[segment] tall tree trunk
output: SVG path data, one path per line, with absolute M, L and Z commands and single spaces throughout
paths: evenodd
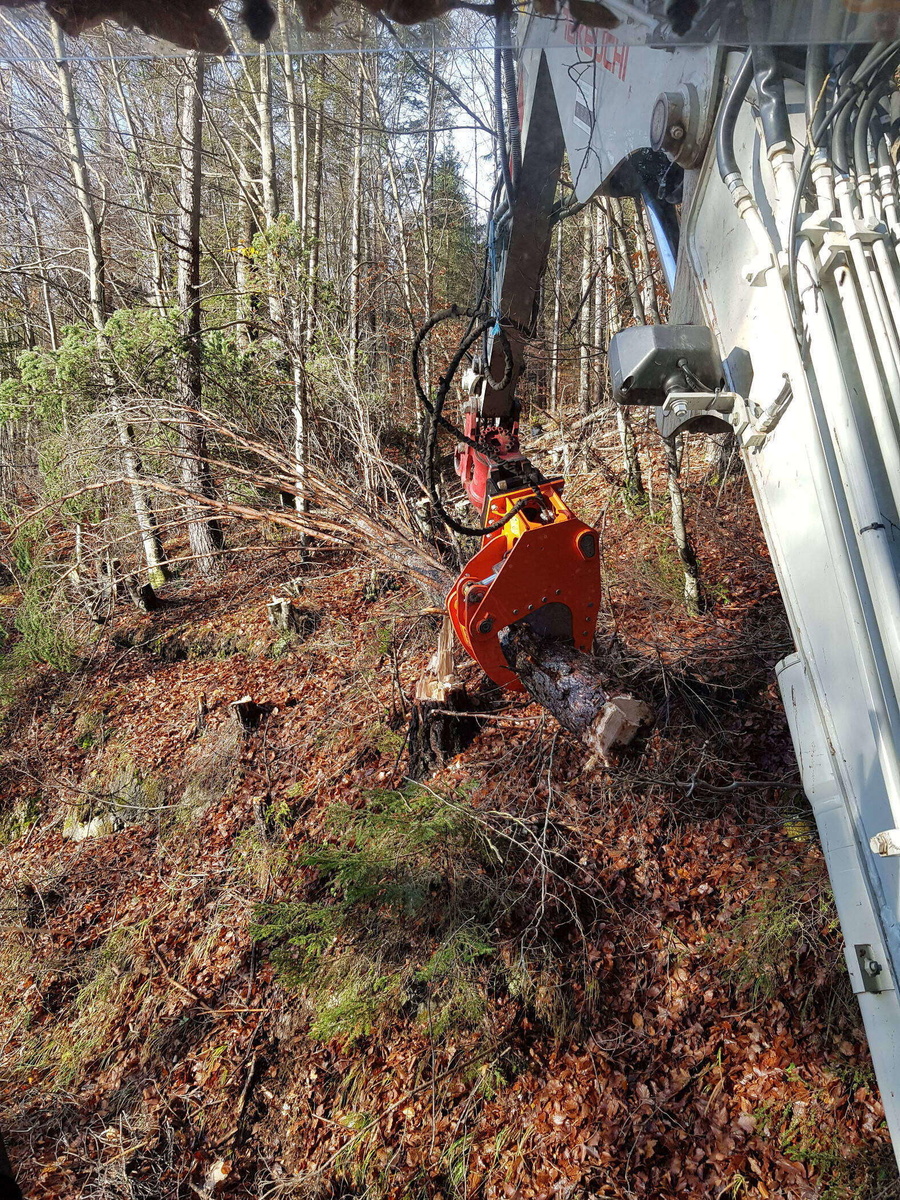
M 126 124 L 135 164 L 134 174 L 144 211 L 144 221 L 153 269 L 150 284 L 151 295 L 158 311 L 162 313 L 166 307 L 165 271 L 161 237 L 153 214 L 153 192 L 142 146 L 133 117 L 133 107 L 126 95 L 122 78 L 122 67 L 119 61 L 111 54 L 113 75 L 121 107 L 121 114 Z
M 650 323 L 660 323 L 660 314 L 656 291 L 656 282 L 653 262 L 650 253 L 644 216 L 645 212 L 644 203 L 640 200 L 635 200 L 635 230 L 641 267 L 641 280 L 644 308 Z
M 594 308 L 592 341 L 594 354 L 593 385 L 595 407 L 599 408 L 605 398 L 607 374 L 606 359 L 600 350 L 606 346 L 608 313 L 606 283 L 600 266 L 604 259 L 606 225 L 605 214 L 602 206 L 599 202 L 594 205 L 594 248 L 595 276 L 592 299 Z
M 591 205 L 586 205 L 582 221 L 582 235 L 583 239 L 580 296 L 581 310 L 579 316 L 579 405 L 582 412 L 587 415 L 591 410 L 591 354 L 589 345 L 592 329 L 590 296 L 593 271 L 593 214 Z
M 684 571 L 684 598 L 687 609 L 693 615 L 699 615 L 702 605 L 702 599 L 697 558 L 686 528 L 683 493 L 680 482 L 680 465 L 676 437 L 662 438 L 666 458 L 669 496 L 670 498 L 673 536 Z
M 25 201 L 27 217 L 34 241 L 36 260 L 41 282 L 41 291 L 45 312 L 51 349 L 56 351 L 58 347 L 58 337 L 57 324 L 48 277 L 48 266 L 45 254 L 42 231 L 38 212 L 22 161 L 19 140 L 14 138 L 13 143 L 14 159 Z
M 550 350 L 550 389 L 549 408 L 553 415 L 558 418 L 560 413 L 561 400 L 560 389 L 560 348 L 562 309 L 563 247 L 563 221 L 557 224 L 554 284 L 553 311 Z
M 302 111 L 302 134 L 300 170 L 301 174 L 300 209 L 299 219 L 303 230 L 309 230 L 309 209 L 311 162 L 311 144 L 315 137 L 314 129 L 315 119 L 310 100 L 310 83 L 305 63 L 301 57 L 299 69 Z
M 164 582 L 168 574 L 152 508 L 140 480 L 142 468 L 134 443 L 133 434 L 121 406 L 107 361 L 108 356 L 104 331 L 106 319 L 106 276 L 101 227 L 97 215 L 82 139 L 75 92 L 60 25 L 52 18 L 50 24 L 72 176 L 79 210 L 85 231 L 88 262 L 89 297 L 91 316 L 97 333 L 98 349 L 118 439 L 123 455 L 124 471 L 130 482 L 132 500 L 150 582 L 156 586 Z
M 411 331 L 415 331 L 415 326 L 412 277 L 404 209 L 396 161 L 393 148 L 389 143 L 382 148 L 382 157 L 387 173 L 387 179 L 397 227 L 396 248 L 400 257 L 401 271 L 400 287 Z M 376 121 L 383 127 L 386 123 L 382 112 L 379 94 L 370 76 L 366 70 L 365 77 L 371 107 Z
M 645 496 L 640 463 L 628 408 L 614 403 L 617 430 L 622 451 L 625 479 L 625 504 L 630 508 L 632 503 L 641 503 Z M 610 338 L 623 327 L 616 282 L 615 256 L 611 249 L 614 236 L 611 224 L 610 200 L 601 200 L 603 239 L 603 250 L 608 266 L 605 273 L 607 333 Z
M 306 333 L 307 352 L 311 347 L 315 339 L 317 324 L 316 308 L 318 297 L 318 284 L 320 256 L 324 119 L 324 108 L 320 101 L 316 112 L 315 123 L 313 159 L 309 182 L 310 197 L 308 201 L 309 223 L 309 247 L 306 316 Z
M 81 134 L 81 130 L 72 76 L 63 41 L 62 29 L 54 19 L 50 23 L 69 154 L 69 161 L 80 213 L 85 231 L 88 262 L 89 301 L 92 320 L 96 330 L 102 330 L 106 320 L 106 272 L 100 225 L 97 215 Z
M 262 43 L 259 48 L 259 90 L 257 100 L 260 146 L 261 185 L 265 225 L 267 230 L 271 230 L 278 220 L 279 212 L 276 160 L 273 130 L 271 65 L 267 43 Z M 276 247 L 272 244 L 267 246 L 266 260 L 267 292 L 270 323 L 277 326 L 282 320 L 284 315 L 281 294 L 280 272 L 275 265 L 278 255 Z
M 199 411 L 202 399 L 202 364 L 200 270 L 200 232 L 202 185 L 203 96 L 205 65 L 203 54 L 194 53 L 185 72 L 179 116 L 180 212 L 178 247 L 178 298 L 181 315 L 182 353 L 178 356 L 176 372 L 180 401 L 185 411 L 179 424 L 179 446 L 182 481 L 187 490 L 212 498 L 213 488 L 207 458 L 204 432 L 192 414 Z M 208 576 L 218 572 L 223 541 L 221 528 L 217 520 L 208 516 L 203 506 L 189 501 L 186 505 L 191 549 L 201 573 Z
M 631 257 L 625 231 L 623 203 L 618 197 L 611 197 L 607 200 L 609 217 L 612 225 L 612 234 L 617 248 L 622 272 L 625 280 L 628 297 L 633 311 L 634 321 L 639 324 L 645 324 L 647 319 L 643 301 Z
M 238 338 L 243 348 L 248 349 L 259 338 L 259 292 L 253 255 L 254 240 L 259 230 L 255 207 L 252 196 L 252 183 L 247 163 L 242 161 L 240 169 L 242 181 L 240 204 L 240 217 L 242 226 L 237 253 L 235 280 L 237 299 L 236 306 L 240 323 L 238 327 Z
M 293 284 L 290 305 L 291 325 L 292 405 L 297 494 L 294 501 L 297 511 L 306 512 L 310 509 L 306 483 L 308 464 L 308 399 L 305 363 L 305 329 L 306 273 L 302 255 L 308 244 L 305 167 L 307 159 L 306 146 L 307 116 L 304 102 L 302 154 L 298 119 L 296 82 L 293 59 L 288 44 L 285 0 L 278 0 L 278 18 L 283 48 L 282 58 L 288 114 L 292 215 L 296 226 L 301 252 L 293 264 Z M 305 75 L 303 81 L 304 99 L 307 91 Z
M 282 46 L 281 64 L 284 78 L 290 161 L 291 203 L 292 220 L 300 226 L 303 218 L 303 156 L 301 148 L 305 151 L 305 114 L 306 104 L 304 95 L 304 128 L 301 136 L 298 118 L 297 75 L 293 56 L 290 52 L 286 5 L 285 0 L 278 0 L 277 11 L 279 30 Z M 305 92 L 305 78 L 301 89 Z
M 421 186 L 422 232 L 423 260 L 425 284 L 425 312 L 429 315 L 433 312 L 435 300 L 435 261 L 433 227 L 434 210 L 433 197 L 434 168 L 436 144 L 434 132 L 436 121 L 437 79 L 435 50 L 432 49 L 429 66 L 426 118 L 426 143 L 425 168 Z M 432 342 L 429 338 L 425 344 L 423 359 L 424 378 L 431 379 L 433 370 L 432 351 Z
M 259 64 L 259 90 L 257 100 L 257 107 L 259 123 L 260 147 L 261 187 L 265 220 L 268 225 L 274 224 L 278 215 L 278 197 L 272 122 L 272 89 L 271 68 L 267 44 L 263 43 L 259 48 L 258 60 Z
M 364 109 L 364 79 L 363 56 L 360 52 L 358 57 L 355 106 L 356 118 L 354 133 L 355 139 L 351 188 L 351 220 L 349 282 L 349 321 L 348 326 L 350 366 L 355 382 L 359 358 L 360 322 L 360 278 L 362 267 L 362 215 L 363 211 L 362 190 L 363 127 Z

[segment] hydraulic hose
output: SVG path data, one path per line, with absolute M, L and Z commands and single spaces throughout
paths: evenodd
M 794 198 L 790 216 L 787 252 L 789 275 L 788 299 L 793 315 L 798 340 L 802 339 L 797 271 L 797 231 L 801 205 L 815 152 L 821 145 L 829 131 L 847 108 L 855 101 L 863 87 L 900 52 L 900 42 L 881 41 L 870 48 L 855 70 L 861 47 L 852 47 L 847 56 L 835 94 L 829 106 L 817 105 L 808 132 L 808 140 L 798 174 Z
M 509 131 L 508 138 L 513 186 L 517 187 L 521 171 L 522 158 L 521 149 L 521 132 L 519 118 L 518 95 L 515 72 L 514 56 L 511 46 L 502 45 L 501 49 Z M 510 21 L 508 12 L 503 12 L 502 19 L 503 40 L 508 41 L 511 37 Z
M 770 152 L 792 146 L 793 142 L 789 116 L 785 98 L 783 75 L 771 46 L 754 46 L 751 50 L 752 62 L 760 116 L 766 148 Z
M 831 141 L 831 155 L 834 166 L 838 174 L 846 176 L 849 172 L 850 166 L 849 133 L 851 126 L 851 120 L 857 105 L 857 99 L 854 95 L 849 103 L 845 104 L 837 116 L 833 127 Z
M 852 118 L 863 88 L 861 80 L 871 57 L 878 47 L 874 47 L 859 64 L 861 47 L 850 47 L 842 65 L 835 102 L 837 110 L 835 114 L 831 140 L 831 152 L 833 164 L 839 174 L 848 174 L 850 166 L 850 141 L 849 134 Z M 818 140 L 818 133 L 814 129 L 814 140 Z
M 827 47 L 823 45 L 815 45 L 808 48 L 805 78 L 805 106 L 807 122 L 812 123 L 819 108 L 823 105 L 824 99 L 825 83 L 827 72 Z
M 496 390 L 501 390 L 510 384 L 514 368 L 512 351 L 507 334 L 492 315 L 452 305 L 432 316 L 418 332 L 413 344 L 411 360 L 413 381 L 418 398 L 428 414 L 423 459 L 426 487 L 435 511 L 449 528 L 467 536 L 483 536 L 500 530 L 528 504 L 533 503 L 532 496 L 524 497 L 497 523 L 481 526 L 469 526 L 458 521 L 445 508 L 438 490 L 436 464 L 437 439 L 439 427 L 443 427 L 454 434 L 457 439 L 491 458 L 489 448 L 468 437 L 442 414 L 453 381 L 463 360 L 477 340 L 491 328 L 499 339 L 505 360 L 504 374 L 500 380 L 493 380 L 489 373 L 485 376 L 487 385 Z M 470 324 L 446 372 L 441 378 L 433 402 L 426 394 L 420 377 L 419 361 L 422 344 L 434 328 L 445 321 L 470 317 Z M 544 498 L 536 483 L 540 481 L 539 472 L 525 480 L 539 502 L 544 503 Z
M 504 107 L 504 83 L 503 46 L 504 40 L 508 40 L 509 32 L 508 16 L 504 21 L 504 13 L 497 13 L 496 22 L 494 61 L 494 99 L 495 117 L 501 173 L 505 187 L 508 205 L 512 205 L 515 195 L 514 185 L 511 173 L 510 150 L 508 145 Z
M 876 164 L 879 168 L 891 169 L 892 165 L 888 141 L 888 117 L 880 101 L 873 114 L 869 132 L 875 148 Z
M 869 149 L 869 137 L 874 113 L 883 93 L 881 88 L 873 87 L 864 100 L 856 117 L 853 128 L 853 153 L 855 170 L 858 176 L 869 175 L 871 171 Z M 876 156 L 877 152 L 877 138 L 876 140 Z
M 753 78 L 753 61 L 752 54 L 749 49 L 745 54 L 730 86 L 721 110 L 716 133 L 716 155 L 718 170 L 724 181 L 730 176 L 740 176 L 734 149 L 734 135 L 739 109 Z
M 893 142 L 900 134 L 900 91 L 893 91 L 891 94 L 888 107 L 887 122 L 889 134 Z

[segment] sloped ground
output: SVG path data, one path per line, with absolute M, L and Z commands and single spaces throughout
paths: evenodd
M 699 491 L 700 549 L 712 610 L 698 621 L 685 616 L 663 513 L 628 515 L 613 497 L 573 487 L 571 497 L 602 528 L 608 589 L 598 646 L 616 679 L 658 706 L 656 731 L 612 773 L 586 768 L 585 754 L 537 708 L 482 689 L 472 668 L 467 679 L 484 719 L 471 748 L 418 786 L 403 777 L 407 698 L 433 646 L 435 622 L 403 580 L 385 580 L 373 601 L 369 567 L 320 555 L 304 566 L 286 549 L 237 559 L 221 582 L 171 585 L 165 610 L 147 619 L 125 614 L 75 673 L 36 670 L 21 680 L 4 720 L 2 894 L 2 1098 L 11 1151 L 29 1197 L 383 1197 L 402 1198 L 775 1197 L 884 1198 L 900 1195 L 857 1009 L 844 979 L 839 938 L 822 858 L 802 795 L 770 668 L 790 643 L 747 487 L 736 481 Z M 277 638 L 266 626 L 265 601 L 291 578 L 307 618 L 301 635 Z M 257 728 L 243 732 L 228 706 L 246 694 L 259 706 Z M 111 832 L 79 841 L 63 837 L 101 815 Z

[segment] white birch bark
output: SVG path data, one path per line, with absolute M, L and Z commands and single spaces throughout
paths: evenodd
M 97 332 L 98 350 L 102 364 L 107 358 L 104 330 L 106 319 L 106 280 L 101 228 L 97 215 L 91 181 L 83 146 L 75 92 L 70 69 L 65 53 L 62 31 L 57 22 L 51 19 L 50 23 L 70 166 L 79 210 L 85 233 L 88 262 L 89 300 L 92 321 Z M 104 365 L 103 374 L 118 439 L 122 451 L 124 471 L 129 480 L 133 504 L 150 583 L 158 587 L 168 576 L 165 559 L 151 506 L 140 481 L 141 463 L 109 369 Z

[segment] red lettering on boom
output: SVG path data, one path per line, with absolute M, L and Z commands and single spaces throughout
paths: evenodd
M 569 14 L 565 24 L 565 36 L 568 43 L 577 46 L 581 52 L 623 81 L 626 77 L 628 60 L 628 46 L 623 44 L 608 30 L 601 30 L 599 46 L 597 39 L 597 31 L 581 24 L 576 24 Z

